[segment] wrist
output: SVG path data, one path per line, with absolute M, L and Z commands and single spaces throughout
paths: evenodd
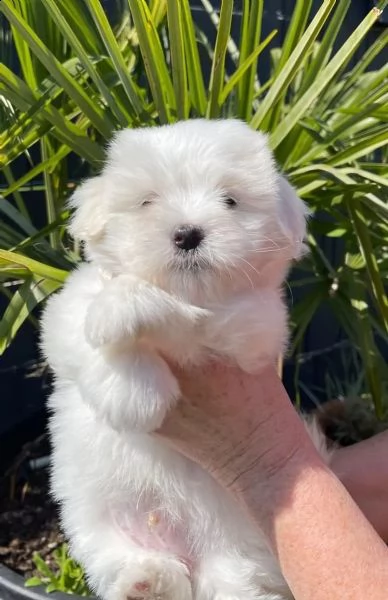
M 320 457 L 309 438 L 302 441 L 299 447 L 294 449 L 288 454 L 282 452 L 281 459 L 277 463 L 272 461 L 269 467 L 263 470 L 261 466 L 256 476 L 252 473 L 249 480 L 241 479 L 235 493 L 239 504 L 244 507 L 247 515 L 252 521 L 253 526 L 257 525 L 265 536 L 270 547 L 280 560 L 279 540 L 283 537 L 283 531 L 291 531 L 294 526 L 294 520 L 304 514 L 313 519 L 314 507 L 320 489 L 337 487 L 336 478 Z M 297 544 L 298 536 L 293 540 Z
M 264 488 L 272 494 L 300 470 L 306 468 L 326 468 L 311 439 L 304 424 L 292 405 L 280 381 L 276 378 L 272 380 L 266 396 L 266 406 L 255 409 L 260 411 L 261 420 L 251 418 L 256 425 L 251 432 L 242 432 L 237 429 L 235 436 L 241 441 L 233 447 L 233 439 L 230 443 L 230 451 L 222 453 L 226 457 L 223 465 L 228 467 L 228 481 L 223 481 L 236 495 L 255 495 L 258 488 Z

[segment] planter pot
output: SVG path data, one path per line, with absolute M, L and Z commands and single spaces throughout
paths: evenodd
M 69 600 L 70 596 L 74 600 L 86 600 L 82 596 L 70 595 L 60 592 L 47 593 L 43 586 L 29 588 L 24 586 L 24 578 L 11 570 L 0 564 L 0 600 Z

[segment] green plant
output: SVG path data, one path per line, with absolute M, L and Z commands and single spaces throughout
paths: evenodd
M 47 592 L 59 591 L 82 596 L 87 596 L 91 595 L 86 582 L 82 568 L 69 556 L 67 544 L 63 544 L 53 552 L 53 557 L 56 564 L 57 568 L 50 568 L 45 560 L 37 553 L 35 553 L 33 559 L 36 569 L 36 574 L 32 577 L 26 580 L 25 585 L 31 587 L 44 585 Z
M 299 353 L 307 327 L 320 305 L 327 304 L 359 352 L 377 411 L 381 415 L 382 386 L 388 375 L 376 339 L 388 343 L 388 303 L 384 283 L 387 272 L 387 122 L 388 66 L 369 71 L 372 61 L 387 47 L 387 29 L 354 66 L 349 66 L 356 51 L 388 1 L 379 2 L 337 51 L 333 49 L 352 0 L 324 0 L 316 14 L 312 16 L 312 0 L 297 0 L 283 46 L 276 45 L 276 31 L 263 40 L 261 30 L 264 0 L 244 0 L 239 40 L 230 38 L 234 2 L 223 0 L 219 14 L 208 0 L 201 0 L 217 28 L 214 46 L 196 29 L 188 0 L 127 0 L 125 16 L 112 28 L 98 0 L 35 0 L 1 0 L 0 11 L 11 25 L 22 74 L 18 75 L 4 63 L 0 65 L 0 95 L 12 108 L 12 124 L 4 124 L 0 139 L 0 167 L 6 180 L 0 210 L 5 217 L 0 227 L 0 279 L 10 301 L 0 324 L 0 348 L 4 352 L 27 317 L 32 319 L 35 307 L 62 285 L 67 272 L 79 258 L 78 250 L 67 237 L 65 226 L 68 214 L 63 204 L 74 183 L 68 181 L 69 165 L 99 169 L 104 155 L 104 145 L 115 129 L 165 123 L 192 117 L 218 118 L 234 115 L 267 132 L 277 160 L 316 216 L 310 221 L 309 240 L 311 252 L 290 285 L 304 289 L 302 298 L 291 311 L 294 328 L 292 352 Z M 42 229 L 33 225 L 28 185 L 42 176 L 46 210 L 46 225 Z M 344 253 L 337 265 L 331 264 L 317 240 L 321 237 L 340 239 Z M 22 176 L 14 174 L 21 156 L 30 156 L 37 145 L 41 156 Z M 272 69 L 267 79 L 262 78 L 261 59 L 268 52 Z M 209 53 L 210 79 L 206 81 L 202 59 L 204 51 Z M 46 23 L 44 36 L 39 26 L 45 18 Z

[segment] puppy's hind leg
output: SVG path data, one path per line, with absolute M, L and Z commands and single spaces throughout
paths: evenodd
M 231 553 L 213 554 L 203 557 L 195 574 L 194 587 L 196 600 L 291 600 L 292 596 L 278 569 L 274 569 L 274 561 L 268 553 L 264 554 L 259 560 L 241 555 L 235 551 Z
M 70 505 L 66 506 L 63 522 L 72 540 L 71 549 L 72 553 L 85 569 L 89 585 L 94 593 L 105 600 L 192 600 L 192 591 L 188 567 L 175 554 L 156 551 L 143 547 L 129 534 L 122 534 L 118 529 L 110 512 L 97 514 L 94 507 L 95 517 L 90 505 L 85 504 L 84 509 L 70 510 Z
M 193 595 L 187 567 L 177 559 L 156 553 L 147 552 L 137 549 L 136 553 L 124 564 L 115 582 L 107 591 L 106 600 L 191 600 Z

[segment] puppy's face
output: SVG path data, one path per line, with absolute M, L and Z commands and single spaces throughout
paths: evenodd
M 226 290 L 266 284 L 265 278 L 282 279 L 289 259 L 299 256 L 305 231 L 305 208 L 292 189 L 277 173 L 264 136 L 251 130 L 247 125 L 235 120 L 219 121 L 192 120 L 165 127 L 121 131 L 110 146 L 106 165 L 101 175 L 82 184 L 71 199 L 76 210 L 71 227 L 74 236 L 83 240 L 89 257 L 112 274 L 131 273 L 169 289 L 180 292 L 202 289 L 214 293 L 216 287 L 223 294 Z

